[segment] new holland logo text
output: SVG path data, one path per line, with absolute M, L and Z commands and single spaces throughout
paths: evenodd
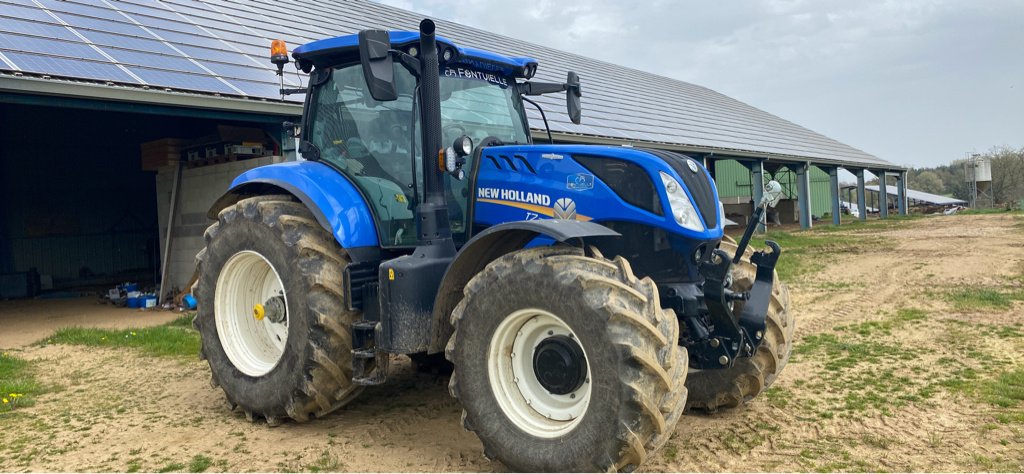
M 508 189 L 498 188 L 480 188 L 478 191 L 478 198 L 487 199 L 495 199 L 547 206 L 551 206 L 551 196 L 540 193 L 534 193 Z

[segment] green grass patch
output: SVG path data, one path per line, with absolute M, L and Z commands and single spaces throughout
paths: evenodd
M 195 456 L 191 459 L 188 467 L 188 471 L 192 473 L 198 473 L 205 472 L 213 463 L 212 459 L 204 455 L 200 454 Z
M 41 386 L 35 379 L 30 362 L 11 355 L 7 352 L 3 352 L 0 356 L 0 415 L 8 413 L 18 408 L 34 405 L 34 397 L 44 392 Z
M 164 325 L 148 328 L 113 330 L 75 327 L 62 329 L 36 344 L 62 344 L 117 348 L 135 348 L 147 355 L 165 357 L 195 357 L 200 351 L 200 338 L 198 332 L 191 328 L 191 316 L 184 316 Z
M 1001 373 L 997 378 L 986 382 L 980 387 L 980 392 L 984 401 L 993 405 L 1003 408 L 1013 408 L 1020 404 L 1024 399 L 1024 368 L 1018 368 L 1018 369 Z
M 185 469 L 185 465 L 181 463 L 169 463 L 158 469 L 156 472 L 160 473 L 164 473 L 182 471 Z
M 966 311 L 981 309 L 1003 310 L 1010 309 L 1015 301 L 1024 300 L 1024 291 L 1019 290 L 1015 291 L 1001 291 L 993 288 L 979 287 L 973 287 L 953 291 L 944 295 L 946 300 L 951 302 L 957 310 Z

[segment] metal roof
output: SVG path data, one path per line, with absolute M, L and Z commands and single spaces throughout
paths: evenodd
M 938 205 L 967 205 L 966 201 L 948 197 L 910 189 L 906 189 L 906 197 L 913 201 L 918 201 Z M 871 191 L 879 193 L 879 185 L 865 185 L 865 189 Z M 891 186 L 887 186 L 887 195 L 898 196 L 897 190 Z
M 363 0 L 39 0 L 0 0 L 0 71 L 16 74 L 98 82 L 112 86 L 246 98 L 279 102 L 277 78 L 267 58 L 271 39 L 285 39 L 290 49 L 312 41 L 372 28 L 415 30 L 423 15 Z M 873 169 L 904 169 L 896 165 L 704 87 L 533 44 L 438 19 L 438 32 L 462 46 L 475 47 L 510 56 L 528 55 L 541 61 L 536 79 L 561 82 L 569 69 L 580 73 L 583 83 L 583 124 L 574 126 L 565 113 L 564 96 L 537 97 L 544 106 L 553 133 L 565 139 L 644 143 L 691 151 Z M 527 107 L 535 131 L 543 126 L 538 112 Z M 285 87 L 298 87 L 303 78 L 288 72 Z

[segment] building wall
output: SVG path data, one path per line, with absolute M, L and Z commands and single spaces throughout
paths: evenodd
M 720 197 L 725 204 L 745 204 L 750 202 L 751 194 L 750 172 L 746 167 L 737 161 L 731 160 L 716 161 L 715 170 L 716 182 Z M 812 165 L 810 173 L 810 187 L 812 216 L 821 217 L 824 213 L 831 212 L 831 195 L 829 189 L 829 177 L 827 173 Z M 784 169 L 779 171 L 775 177 L 782 184 L 787 197 L 795 200 L 797 196 L 797 188 L 796 173 Z
M 168 285 L 165 285 L 165 292 L 172 288 L 182 289 L 190 280 L 195 269 L 195 256 L 205 246 L 204 235 L 205 229 L 215 221 L 207 219 L 207 213 L 217 199 L 221 197 L 229 188 L 232 181 L 244 171 L 256 167 L 283 161 L 281 157 L 272 156 L 187 169 L 183 169 L 178 205 L 172 230 L 171 253 L 168 260 Z M 176 169 L 168 166 L 158 171 L 156 177 L 156 197 L 159 222 L 160 254 L 162 258 L 166 243 L 166 230 Z

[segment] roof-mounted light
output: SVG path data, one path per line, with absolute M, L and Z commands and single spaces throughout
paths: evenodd
M 287 47 L 284 41 L 280 39 L 272 40 L 270 49 L 271 55 L 271 62 L 277 66 L 278 71 L 282 71 L 285 64 L 289 62 Z

